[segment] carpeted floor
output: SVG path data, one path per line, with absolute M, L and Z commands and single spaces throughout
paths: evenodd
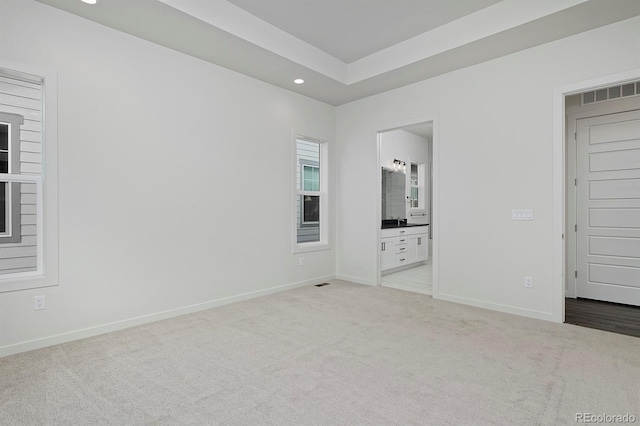
M 575 424 L 576 413 L 635 415 L 640 423 L 640 338 L 567 325 L 539 321 L 438 301 L 428 296 L 382 287 L 368 287 L 337 281 L 323 287 L 310 286 L 79 341 L 0 359 L 0 425 L 210 425 L 544 425 Z

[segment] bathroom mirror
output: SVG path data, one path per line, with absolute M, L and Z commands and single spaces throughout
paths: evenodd
M 406 181 L 406 177 L 405 173 L 382 168 L 382 220 L 395 219 L 406 219 L 406 197 L 405 193 Z

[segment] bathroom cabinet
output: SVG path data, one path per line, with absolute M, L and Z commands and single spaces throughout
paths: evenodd
M 380 258 L 382 271 L 409 265 L 427 260 L 429 255 L 428 250 L 428 225 L 424 226 L 416 226 L 381 229 Z

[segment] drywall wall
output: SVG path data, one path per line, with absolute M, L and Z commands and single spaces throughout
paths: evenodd
M 336 112 L 336 138 L 339 157 L 337 201 L 337 276 L 372 285 L 376 281 L 377 243 L 377 131 L 421 121 L 426 117 L 434 117 L 434 205 L 435 237 L 434 269 L 437 273 L 434 297 L 544 319 L 558 319 L 552 298 L 552 241 L 561 235 L 552 235 L 552 170 L 553 92 L 555 88 L 593 78 L 640 68 L 639 44 L 640 18 L 634 18 L 608 26 L 337 107 Z M 511 221 L 511 209 L 533 208 L 535 221 Z M 523 287 L 524 276 L 533 276 L 533 289 Z
M 411 161 L 415 163 L 426 163 L 428 159 L 428 140 L 424 138 L 401 129 L 398 129 L 385 132 L 381 134 L 380 161 L 382 166 L 391 167 L 395 158 L 406 162 Z M 409 163 L 407 163 L 407 168 L 409 167 Z
M 304 266 L 298 266 L 298 256 L 292 255 L 292 227 L 294 131 L 324 136 L 332 144 L 334 121 L 333 107 L 105 27 L 39 3 L 20 0 L 0 1 L 0 58 L 56 71 L 58 77 L 59 241 L 60 283 L 57 287 L 0 294 L 0 355 L 72 339 L 221 303 L 248 294 L 262 294 L 282 286 L 310 283 L 332 277 L 335 270 L 333 249 L 304 254 Z M 46 295 L 46 310 L 33 311 L 34 295 Z

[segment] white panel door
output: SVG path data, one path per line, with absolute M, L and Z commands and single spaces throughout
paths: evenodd
M 577 296 L 587 298 L 640 306 L 640 111 L 627 112 L 577 120 Z

